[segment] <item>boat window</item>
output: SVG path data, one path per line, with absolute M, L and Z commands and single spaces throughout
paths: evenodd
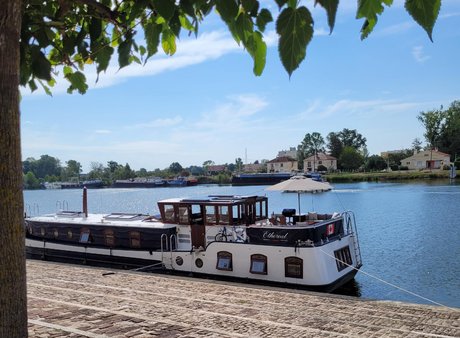
M 41 236 L 43 236 L 43 238 L 46 234 L 46 228 L 45 227 L 41 227 Z
M 163 221 L 171 223 L 175 223 L 175 218 L 174 205 L 164 205 L 164 210 L 165 220 Z
M 220 206 L 218 207 L 219 217 L 219 224 L 227 225 L 230 224 L 229 211 L 229 207 L 227 206 Z
M 206 220 L 206 224 L 209 225 L 216 224 L 216 210 L 215 206 L 211 205 L 206 205 L 205 208 Z
M 190 223 L 189 219 L 189 215 L 188 208 L 187 206 L 182 206 L 178 207 L 179 220 L 179 224 L 188 224 Z
M 266 275 L 267 273 L 267 257 L 264 255 L 258 254 L 254 254 L 252 255 L 251 256 L 251 261 L 250 272 L 254 274 L 262 274 Z
M 70 241 L 71 238 L 72 240 L 73 234 L 71 229 L 68 229 L 67 233 L 67 237 Z
M 115 235 L 113 230 L 111 229 L 107 229 L 104 231 L 105 243 L 106 245 L 110 247 L 114 247 L 115 245 Z
M 129 234 L 130 242 L 130 246 L 134 248 L 138 248 L 141 246 L 140 243 L 140 233 L 136 231 L 131 231 Z
M 229 252 L 225 251 L 221 251 L 217 253 L 217 262 L 216 269 L 221 270 L 230 271 L 234 270 L 232 268 L 232 254 Z
M 301 258 L 295 257 L 286 257 L 285 260 L 285 277 L 298 278 L 303 278 L 303 261 Z
M 53 230 L 53 236 L 56 240 L 59 236 L 59 232 L 57 228 L 56 228 L 54 229 Z
M 82 229 L 81 233 L 80 234 L 80 243 L 89 243 L 91 242 L 90 231 L 89 229 Z
M 344 248 L 334 251 L 334 253 L 336 260 L 337 267 L 338 271 L 340 271 L 346 268 L 351 265 L 352 265 L 352 258 L 350 252 L 349 246 L 344 247 Z
M 231 224 L 238 224 L 242 223 L 240 221 L 241 215 L 239 205 L 233 205 L 232 208 L 232 219 L 233 223 Z

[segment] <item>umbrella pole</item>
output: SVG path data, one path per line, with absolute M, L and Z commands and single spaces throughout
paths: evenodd
M 300 208 L 300 193 L 298 193 L 298 211 L 299 209 L 298 214 L 301 215 Z

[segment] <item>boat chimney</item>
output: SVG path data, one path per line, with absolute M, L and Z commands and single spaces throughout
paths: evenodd
M 83 189 L 83 212 L 86 218 L 87 216 L 88 218 L 88 214 L 87 199 L 87 189 L 85 186 Z

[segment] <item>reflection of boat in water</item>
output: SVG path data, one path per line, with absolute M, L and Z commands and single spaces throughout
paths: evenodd
M 179 176 L 173 179 L 151 178 L 138 178 L 123 180 L 117 180 L 113 183 L 112 187 L 119 188 L 147 188 L 170 187 L 182 187 L 196 185 L 198 181 L 194 178 L 188 178 Z
M 26 218 L 26 248 L 28 257 L 129 267 L 160 267 L 166 270 L 225 278 L 248 280 L 265 283 L 275 283 L 331 291 L 351 280 L 362 264 L 354 219 L 352 212 L 328 214 L 309 213 L 295 216 L 295 209 L 286 209 L 283 213 L 269 217 L 267 197 L 258 196 L 212 196 L 201 199 L 170 199 L 157 202 L 161 215 L 154 216 L 139 214 L 113 213 L 109 214 L 87 214 L 85 190 L 83 212 L 62 211 L 55 214 Z
M 103 184 L 102 180 L 98 179 L 94 179 L 96 180 L 89 180 L 77 182 L 64 182 L 60 183 L 60 188 L 63 189 L 80 189 L 84 187 L 89 188 L 87 189 L 98 188 L 102 188 Z
M 154 177 L 156 178 L 140 178 L 121 180 L 116 180 L 112 185 L 112 187 L 119 188 L 152 188 L 163 187 L 167 186 L 167 184 L 166 180 L 160 178 Z
M 271 185 L 276 184 L 289 179 L 294 176 L 301 175 L 312 179 L 316 181 L 322 181 L 321 174 L 317 173 L 306 173 L 302 174 L 286 173 L 255 173 L 251 174 L 237 174 L 232 177 L 232 185 L 236 185 L 240 186 L 245 185 Z

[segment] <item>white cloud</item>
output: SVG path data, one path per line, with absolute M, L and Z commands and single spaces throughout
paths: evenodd
M 94 66 L 87 66 L 85 70 L 85 74 L 89 88 L 103 88 L 115 85 L 131 77 L 139 77 L 152 76 L 167 71 L 171 71 L 216 59 L 228 53 L 244 51 L 242 47 L 238 45 L 228 33 L 224 31 L 215 31 L 208 33 L 204 33 L 196 39 L 192 38 L 177 41 L 177 51 L 175 55 L 167 57 L 164 53 L 160 52 L 149 60 L 145 66 L 134 64 L 122 69 L 115 65 L 116 54 L 112 59 L 114 65 L 109 66 L 106 72 L 100 74 L 98 82 L 96 84 L 97 74 Z M 52 89 L 53 95 L 65 93 L 69 83 L 59 74 L 56 86 Z M 26 89 L 22 89 L 22 96 L 35 95 L 43 95 L 44 91 L 38 90 L 33 93 Z M 271 44 L 274 39 L 273 32 L 269 32 L 266 37 Z
M 153 128 L 169 127 L 173 126 L 178 125 L 183 122 L 183 118 L 180 116 L 176 116 L 172 118 L 161 118 L 146 122 L 129 126 L 126 126 L 126 129 L 134 129 Z
M 332 117 L 337 116 L 344 117 L 342 116 L 361 118 L 365 117 L 370 118 L 373 116 L 384 113 L 387 114 L 397 114 L 410 111 L 421 105 L 419 103 L 409 102 L 402 102 L 395 100 L 341 100 L 331 103 L 323 103 L 319 100 L 312 102 L 298 117 L 305 120 L 318 120 L 329 119 Z
M 431 57 L 427 55 L 425 55 L 423 48 L 423 46 L 416 46 L 412 48 L 412 54 L 415 60 L 419 63 L 423 63 L 430 59 Z

